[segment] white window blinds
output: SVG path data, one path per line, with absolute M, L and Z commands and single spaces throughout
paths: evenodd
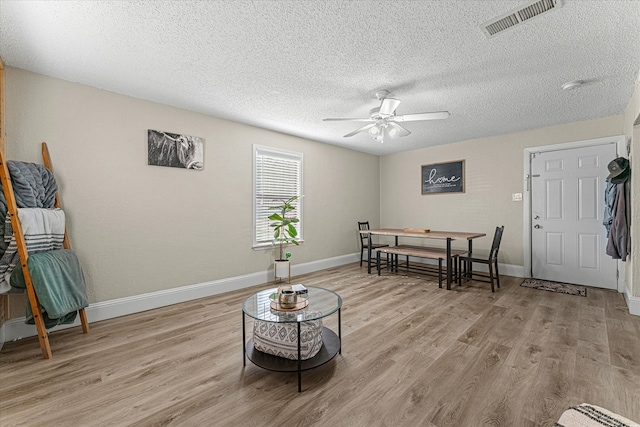
M 276 149 L 269 147 L 254 145 L 254 222 L 253 247 L 260 247 L 271 245 L 273 238 L 273 229 L 269 226 L 270 222 L 268 217 L 276 211 L 268 209 L 274 206 L 281 205 L 283 200 L 302 195 L 302 154 Z M 296 208 L 291 214 L 297 217 L 301 221 L 295 224 L 298 233 L 297 240 L 303 240 L 302 231 L 303 225 L 301 198 L 293 202 Z

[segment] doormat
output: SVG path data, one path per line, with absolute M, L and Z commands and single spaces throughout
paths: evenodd
M 577 285 L 555 282 L 537 279 L 525 279 L 520 286 L 548 291 L 573 295 L 577 295 L 585 297 L 587 296 L 587 291 L 586 287 Z

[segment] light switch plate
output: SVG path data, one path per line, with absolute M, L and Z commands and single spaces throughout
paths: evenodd
M 522 197 L 523 197 L 522 193 L 513 193 L 512 196 L 512 201 L 522 201 Z

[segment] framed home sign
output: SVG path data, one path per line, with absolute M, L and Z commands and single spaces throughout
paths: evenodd
M 422 165 L 421 177 L 422 179 L 421 186 L 423 195 L 441 193 L 464 193 L 464 160 L 452 162 Z

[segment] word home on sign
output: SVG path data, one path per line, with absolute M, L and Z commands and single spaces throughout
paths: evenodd
M 423 194 L 451 193 L 464 192 L 464 160 L 452 162 L 426 165 L 422 165 L 422 181 L 421 185 Z

